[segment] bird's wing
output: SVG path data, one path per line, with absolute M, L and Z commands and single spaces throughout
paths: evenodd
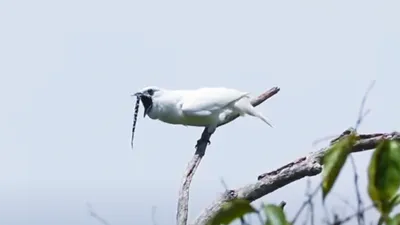
M 185 114 L 188 114 L 202 116 L 206 116 L 211 114 L 215 111 L 225 107 L 229 104 L 249 94 L 248 92 L 242 92 L 234 89 L 222 88 L 199 88 L 201 89 L 194 90 L 186 93 L 182 99 L 182 109 Z

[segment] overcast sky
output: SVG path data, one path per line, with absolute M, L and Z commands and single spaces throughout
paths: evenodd
M 194 145 L 203 129 L 169 125 L 143 118 L 141 110 L 133 151 L 130 147 L 130 139 L 134 99 L 129 95 L 142 87 L 153 85 L 171 89 L 222 86 L 240 89 L 256 95 L 274 86 L 281 87 L 280 93 L 257 108 L 272 121 L 274 128 L 269 127 L 256 118 L 244 117 L 218 129 L 193 181 L 190 200 L 190 220 L 194 218 L 224 190 L 220 180 L 224 179 L 230 189 L 254 182 L 260 173 L 267 172 L 319 148 L 325 146 L 326 142 L 314 148 L 311 143 L 316 139 L 338 134 L 355 123 L 362 97 L 371 80 L 377 80 L 366 104 L 372 111 L 360 128 L 360 132 L 389 132 L 400 129 L 398 92 L 400 79 L 400 1 L 319 1 L 313 0 L 291 1 L 118 1 L 73 0 L 69 1 L 17 1 L 5 0 L 0 2 L 0 75 L 1 108 L 0 113 L 0 225 L 95 225 L 100 223 L 88 215 L 86 203 L 90 203 L 96 211 L 113 225 L 151 224 L 151 208 L 156 205 L 156 219 L 159 224 L 174 224 L 178 191 L 184 170 L 194 151 Z M 286 211 L 292 217 L 303 200 L 306 183 L 305 179 L 280 189 L 260 200 L 266 203 L 287 202 Z M 350 165 L 346 163 L 346 167 L 333 191 L 355 203 Z M 366 201 L 366 170 L 371 153 L 360 153 L 355 156 L 360 174 L 362 193 Z M 328 198 L 329 206 L 344 214 L 352 212 L 333 195 Z M 321 179 L 317 175 L 312 180 L 315 186 Z

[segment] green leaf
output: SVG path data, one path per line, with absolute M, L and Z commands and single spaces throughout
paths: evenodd
M 378 146 L 374 152 L 371 159 L 368 169 L 368 193 L 371 199 L 376 205 L 377 209 L 384 215 L 388 215 L 398 200 L 395 195 L 399 189 L 400 185 L 400 146 L 399 142 L 391 140 L 383 140 Z
M 324 165 L 322 177 L 323 177 L 322 187 L 323 199 L 324 200 L 332 188 L 342 168 L 346 161 L 347 157 L 351 152 L 353 146 L 356 141 L 356 133 L 354 132 L 348 136 L 342 138 L 343 139 L 334 144 L 328 149 L 324 155 L 323 160 L 323 165 Z
M 387 203 L 389 211 L 393 210 L 396 206 L 400 204 L 400 194 L 395 195 L 390 201 L 388 205 Z
M 222 206 L 220 211 L 216 214 L 209 224 L 214 225 L 218 225 L 222 224 L 226 225 L 229 224 L 236 219 L 238 219 L 249 213 L 253 213 L 257 211 L 251 206 L 251 205 L 249 201 L 244 199 L 234 199 L 234 200 L 227 202 Z
M 400 205 L 400 193 L 398 194 L 392 199 L 392 203 L 393 207 L 398 206 L 396 205 Z
M 289 223 L 286 219 L 286 217 L 281 207 L 274 205 L 270 204 L 266 206 L 265 207 L 264 209 L 266 217 L 267 218 L 266 225 L 288 225 Z
M 390 225 L 400 225 L 400 213 L 396 215 L 392 218 L 391 218 L 387 224 Z

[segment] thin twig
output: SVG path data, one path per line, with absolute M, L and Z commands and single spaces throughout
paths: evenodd
M 329 194 L 336 196 L 336 198 L 343 202 L 343 203 L 352 209 L 352 210 L 357 211 L 357 210 L 348 200 L 344 198 L 340 195 L 338 193 L 332 192 Z
M 305 218 L 303 222 L 303 225 L 308 225 L 308 224 L 310 217 L 310 212 L 308 209 L 306 212 Z
M 359 178 L 355 161 L 352 155 L 350 155 L 350 158 L 354 175 L 354 183 L 357 200 L 357 210 L 358 214 L 357 219 L 359 225 L 365 225 L 365 219 L 363 211 L 361 211 L 363 207 L 363 204 L 359 188 L 358 180 Z M 375 81 L 372 81 L 369 86 L 364 95 L 361 103 L 358 115 L 358 118 L 355 127 L 356 131 L 361 124 L 363 120 L 368 114 L 370 112 L 369 108 L 368 110 L 364 112 L 364 110 L 367 98 L 375 83 Z
M 264 219 L 262 217 L 261 212 L 263 212 L 265 207 L 264 203 L 261 203 L 260 206 L 260 210 L 257 210 L 257 214 L 260 224 L 260 225 L 264 225 L 265 223 Z
M 329 225 L 330 223 L 330 214 L 327 208 L 327 204 L 322 204 L 323 210 L 324 210 L 325 218 L 325 219 L 328 223 Z
M 248 216 L 245 218 L 247 218 L 247 222 L 249 225 L 253 224 L 252 219 L 254 218 L 250 215 L 246 215 Z
M 309 199 L 314 197 L 317 194 L 321 187 L 322 183 L 321 181 L 320 185 L 317 186 L 314 191 L 310 194 L 309 195 L 307 200 L 303 202 L 303 203 L 300 207 L 292 221 L 291 224 L 295 224 L 295 222 L 298 218 L 303 210 L 309 203 Z
M 357 130 L 363 119 L 368 115 L 370 111 L 369 109 L 364 112 L 365 103 L 369 93 L 372 89 L 375 83 L 373 80 L 365 93 L 363 97 L 359 111 L 358 116 L 355 127 L 355 130 Z M 336 137 L 336 135 L 329 135 L 315 140 L 315 141 L 312 142 L 312 147 L 314 147 L 321 142 Z M 340 138 L 339 136 L 338 138 Z
M 345 217 L 342 219 L 336 221 L 336 224 L 343 224 L 347 222 L 348 222 L 355 217 L 357 217 L 359 213 L 360 212 L 356 212 L 356 213 L 350 215 L 346 217 Z M 362 209 L 361 210 L 363 213 L 375 207 L 373 206 L 375 205 L 371 205 Z
M 152 212 L 151 216 L 153 225 L 157 225 L 156 218 L 156 206 L 153 206 L 152 208 Z
M 243 216 L 241 218 L 240 216 L 241 225 L 249 225 L 245 220 Z
M 309 193 L 311 189 L 311 181 L 312 180 L 308 179 L 307 186 L 308 186 L 307 190 L 307 194 L 309 203 L 309 207 L 310 215 L 311 225 L 314 225 L 315 224 L 314 213 L 315 213 L 314 210 L 313 198 L 312 193 Z
M 101 223 L 101 224 L 106 225 L 110 225 L 107 221 L 96 213 L 92 207 L 90 203 L 87 203 L 87 205 L 89 212 L 90 216 L 91 216 Z
M 308 177 L 307 182 L 305 194 L 306 195 L 308 199 L 307 198 L 306 204 L 309 206 L 307 211 L 306 212 L 305 219 L 303 223 L 303 225 L 307 225 L 309 220 L 314 218 L 312 214 L 314 213 L 312 204 L 311 189 L 311 182 L 309 178 Z M 313 224 L 313 221 L 312 222 Z
M 358 214 L 357 218 L 358 222 L 359 225 L 364 225 L 365 223 L 365 219 L 364 214 L 362 210 L 363 206 L 363 204 L 359 188 L 358 180 L 359 178 L 357 170 L 357 167 L 353 156 L 351 154 L 350 156 L 351 162 L 354 174 L 354 183 L 357 200 L 357 210 Z
M 375 80 L 373 80 L 370 84 L 363 97 L 359 111 L 358 116 L 358 118 L 355 126 L 355 130 L 357 130 L 362 121 L 366 116 L 369 112 L 370 111 L 368 108 L 368 110 L 364 112 L 365 105 L 368 95 L 374 86 L 375 84 Z
M 220 181 L 226 192 L 227 191 L 229 190 L 228 186 L 222 177 L 221 179 L 220 177 Z

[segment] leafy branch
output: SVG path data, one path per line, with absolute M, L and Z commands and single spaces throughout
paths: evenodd
M 250 203 L 288 184 L 308 176 L 314 176 L 321 173 L 324 165 L 325 154 L 332 149 L 332 147 L 342 146 L 345 144 L 337 144 L 345 140 L 346 142 L 348 136 L 352 135 L 355 140 L 354 144 L 350 148 L 350 153 L 360 152 L 375 149 L 385 140 L 393 142 L 400 141 L 400 133 L 396 132 L 388 133 L 360 134 L 355 134 L 352 130 L 354 129 L 349 129 L 343 132 L 342 138 L 331 143 L 331 145 L 316 152 L 311 153 L 307 156 L 303 157 L 288 164 L 276 170 L 260 175 L 259 174 L 258 181 L 240 188 L 226 191 L 220 198 L 215 201 L 200 214 L 192 224 L 199 225 L 206 225 L 216 217 L 225 204 L 236 199 L 245 199 Z M 315 196 L 318 191 L 320 186 L 313 191 L 311 195 Z M 331 190 L 332 187 L 326 186 L 326 190 Z M 333 186 L 334 182 L 328 183 Z M 305 204 L 302 208 L 306 208 Z M 294 224 L 295 220 L 291 222 Z M 330 193 L 328 192 L 325 197 Z M 400 179 L 399 175 L 397 179 Z

